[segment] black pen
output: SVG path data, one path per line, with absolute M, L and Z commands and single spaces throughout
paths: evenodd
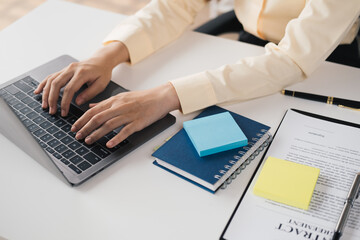
M 348 194 L 345 203 L 344 201 L 344 206 L 337 224 L 334 233 L 332 240 L 339 240 L 343 233 L 344 228 L 346 224 L 347 219 L 350 213 L 350 209 L 351 209 L 353 205 L 355 200 L 357 199 L 359 195 L 360 185 L 360 173 L 357 173 L 357 174 L 354 179 L 351 187 Z
M 348 108 L 354 110 L 360 111 L 360 102 L 358 101 L 351 100 L 339 98 L 328 96 L 319 95 L 301 92 L 294 91 L 288 90 L 283 90 L 280 92 L 284 95 L 286 95 L 301 98 L 309 100 L 317 101 L 326 103 L 332 105 L 336 105 L 339 107 Z

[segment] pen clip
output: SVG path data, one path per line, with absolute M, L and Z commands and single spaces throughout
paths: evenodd
M 349 107 L 342 105 L 336 105 L 339 107 L 348 109 L 358 111 L 360 111 L 360 109 L 356 108 Z

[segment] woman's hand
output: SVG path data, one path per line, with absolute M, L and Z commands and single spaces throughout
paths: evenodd
M 139 131 L 165 116 L 169 112 L 180 108 L 180 104 L 175 90 L 171 83 L 168 83 L 159 87 L 148 90 L 121 93 L 97 104 L 90 104 L 91 109 L 90 109 L 80 118 L 73 124 L 72 131 L 75 132 L 77 131 L 76 138 L 81 139 L 85 138 L 85 142 L 90 145 L 111 131 L 121 126 L 124 126 L 117 135 L 107 142 L 106 147 L 112 148 L 124 140 L 133 133 Z
M 76 103 L 80 105 L 88 101 L 104 90 L 111 79 L 112 69 L 118 64 L 129 60 L 129 54 L 125 45 L 120 42 L 113 42 L 98 50 L 90 59 L 80 62 L 70 64 L 69 66 L 58 72 L 50 75 L 42 81 L 34 92 L 36 94 L 43 93 L 42 100 L 42 108 L 49 108 L 49 114 L 55 114 L 57 110 L 57 102 L 61 88 L 65 86 L 61 103 L 61 115 L 65 117 L 68 113 L 71 101 L 74 95 L 84 84 L 88 84 L 88 88 L 79 94 L 76 99 Z

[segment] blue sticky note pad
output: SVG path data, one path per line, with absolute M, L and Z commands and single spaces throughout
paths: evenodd
M 184 122 L 183 126 L 191 141 L 194 146 L 200 157 L 224 151 L 248 145 L 248 140 L 243 132 L 233 118 L 229 112 L 225 112 L 217 114 Z

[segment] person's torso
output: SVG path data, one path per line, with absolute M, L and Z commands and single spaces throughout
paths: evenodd
M 293 19 L 298 17 L 304 8 L 308 1 L 309 0 L 234 0 L 234 7 L 237 17 L 244 27 L 245 30 L 250 33 L 265 40 L 271 41 L 277 43 L 283 38 L 287 24 Z M 352 28 L 352 29 L 343 40 L 342 43 L 350 43 L 355 37 L 359 26 L 359 21 L 357 21 Z

